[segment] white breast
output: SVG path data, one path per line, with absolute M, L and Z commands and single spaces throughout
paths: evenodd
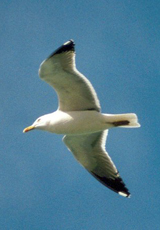
M 104 127 L 104 116 L 98 112 L 96 111 L 82 111 L 68 112 L 64 112 L 57 110 L 56 112 L 52 113 L 52 117 L 50 123 L 49 129 L 48 131 L 53 133 L 62 134 L 79 134 L 90 133 L 100 131 L 105 129 L 107 127 Z

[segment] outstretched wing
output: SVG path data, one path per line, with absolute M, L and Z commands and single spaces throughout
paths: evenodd
M 44 60 L 40 66 L 39 73 L 40 78 L 45 81 L 49 84 L 54 88 L 58 95 L 59 103 L 59 109 L 63 111 L 76 111 L 91 110 L 95 110 L 100 111 L 100 105 L 95 91 L 88 79 L 84 76 L 76 69 L 75 60 L 75 45 L 72 39 L 65 43 L 45 60 Z
M 104 132 L 92 133 L 94 134 L 79 135 L 71 136 L 73 135 L 68 135 L 64 136 L 63 140 L 66 145 L 73 154 L 80 164 L 84 167 L 98 180 L 107 187 L 123 196 L 128 197 L 130 196 L 130 194 L 118 172 L 114 164 L 108 154 L 105 150 L 105 144 L 108 131 L 102 131 Z

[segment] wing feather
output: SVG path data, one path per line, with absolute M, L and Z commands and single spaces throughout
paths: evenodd
M 129 198 L 130 194 L 124 183 L 117 170 L 115 166 L 105 149 L 105 144 L 107 135 L 107 131 L 102 131 L 104 132 L 92 133 L 94 134 L 78 135 L 73 136 L 71 135 L 66 135 L 63 139 L 64 142 L 68 148 L 73 154 L 79 163 L 84 167 L 99 181 L 107 187 L 120 194 Z
M 59 102 L 59 109 L 63 111 L 76 111 L 91 110 L 95 110 L 100 111 L 100 104 L 97 96 L 95 91 L 93 87 L 87 78 L 80 73 L 76 68 L 75 63 L 75 56 L 74 43 L 71 39 L 52 54 L 40 65 L 39 74 L 40 78 L 45 81 L 52 86 L 55 90 L 58 96 Z

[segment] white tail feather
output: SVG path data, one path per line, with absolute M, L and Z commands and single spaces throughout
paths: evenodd
M 129 114 L 121 114 L 111 115 L 107 114 L 108 120 L 110 122 L 107 122 L 113 125 L 113 127 L 131 128 L 141 127 L 140 126 L 139 122 L 138 124 L 138 119 L 136 114 L 132 113 L 127 113 Z

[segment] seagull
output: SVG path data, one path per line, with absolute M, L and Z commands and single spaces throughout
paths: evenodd
M 36 129 L 64 135 L 63 141 L 67 147 L 73 154 L 77 161 L 92 175 L 100 182 L 107 187 L 120 195 L 126 197 L 130 197 L 130 193 L 122 179 L 116 167 L 105 149 L 105 145 L 108 132 L 108 129 L 116 127 L 129 128 L 140 127 L 137 116 L 133 113 L 123 114 L 105 114 L 101 113 L 100 103 L 93 87 L 89 80 L 76 69 L 75 58 L 75 44 L 73 40 L 69 40 L 60 47 L 41 63 L 39 70 L 39 75 L 42 80 L 46 81 L 49 85 L 53 87 L 57 94 L 59 103 L 58 108 L 55 112 L 41 116 L 30 126 L 23 130 L 24 133 Z

